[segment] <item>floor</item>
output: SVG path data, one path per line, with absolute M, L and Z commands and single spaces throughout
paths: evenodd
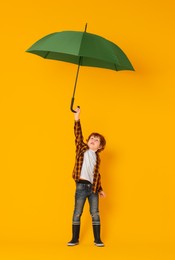
M 44 241 L 15 241 L 1 242 L 0 247 L 0 259 L 5 260 L 26 260 L 30 259 L 35 260 L 35 259 L 40 260 L 40 259 L 45 260 L 53 260 L 60 259 L 60 257 L 64 257 L 64 259 L 81 259 L 85 260 L 88 259 L 93 260 L 97 259 L 122 260 L 158 260 L 162 259 L 169 260 L 175 260 L 175 251 L 173 245 L 167 244 L 165 245 L 157 244 L 129 243 L 113 242 L 109 244 L 105 244 L 105 247 L 99 248 L 95 246 L 91 243 L 87 241 L 82 241 L 79 245 L 72 247 L 68 247 L 64 241 L 60 242 L 56 241 L 42 242 Z

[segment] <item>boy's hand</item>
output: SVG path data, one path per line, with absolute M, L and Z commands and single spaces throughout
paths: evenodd
M 100 197 L 101 197 L 105 198 L 106 196 L 105 192 L 104 191 L 100 191 L 99 193 Z
M 80 118 L 80 108 L 78 107 L 75 109 L 76 113 L 74 113 L 75 122 L 76 120 L 77 122 Z

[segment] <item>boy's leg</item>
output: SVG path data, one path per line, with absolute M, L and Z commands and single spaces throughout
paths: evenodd
M 100 223 L 99 206 L 99 197 L 98 193 L 93 193 L 88 197 L 90 208 L 90 212 L 92 219 L 93 230 L 94 236 L 94 243 L 96 246 L 103 247 L 104 245 L 102 241 L 101 242 L 100 233 Z
M 100 234 L 100 225 L 93 225 L 93 229 L 94 237 L 95 241 L 94 239 L 94 244 L 99 247 L 103 247 L 104 245 L 105 244 L 101 241 Z
M 84 206 L 86 199 L 87 196 L 86 191 L 83 184 L 77 183 L 76 186 L 75 199 L 75 203 L 73 216 L 72 221 L 72 240 L 66 245 L 72 246 L 77 245 L 79 242 L 80 224 L 81 214 L 82 216 Z
M 80 244 L 79 243 L 79 239 L 80 225 L 72 225 L 72 240 L 67 243 L 68 246 L 72 246 Z

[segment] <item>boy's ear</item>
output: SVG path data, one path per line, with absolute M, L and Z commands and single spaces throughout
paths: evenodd
M 100 145 L 98 149 L 98 150 L 102 148 L 102 145 Z

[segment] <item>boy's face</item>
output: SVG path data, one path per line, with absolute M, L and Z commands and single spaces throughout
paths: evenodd
M 89 148 L 90 149 L 94 151 L 96 151 L 101 148 L 100 142 L 100 138 L 93 135 L 89 138 L 89 139 L 87 143 L 87 144 Z

